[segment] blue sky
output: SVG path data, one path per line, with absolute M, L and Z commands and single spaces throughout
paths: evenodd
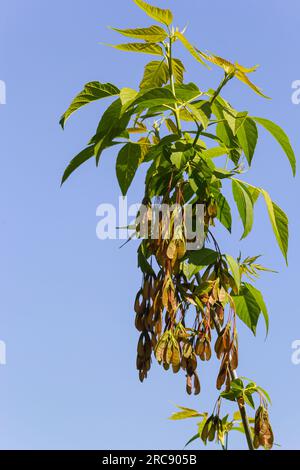
M 87 81 L 96 80 L 136 88 L 147 58 L 124 53 L 102 46 L 100 42 L 121 42 L 119 37 L 105 26 L 128 27 L 148 25 L 152 22 L 129 0 L 75 0 L 2 0 L 0 15 L 0 77 L 7 85 L 7 104 L 0 107 L 1 200 L 0 291 L 0 337 L 7 345 L 7 366 L 0 366 L 0 449 L 167 449 L 181 449 L 188 438 L 197 431 L 193 421 L 175 423 L 167 420 L 176 404 L 211 411 L 217 363 L 201 365 L 202 394 L 197 397 L 186 397 L 183 375 L 173 376 L 154 364 L 149 379 L 143 384 L 139 383 L 135 367 L 137 334 L 134 328 L 133 299 L 140 285 L 140 275 L 136 267 L 136 243 L 129 244 L 119 251 L 120 241 L 99 241 L 96 237 L 96 207 L 103 202 L 116 203 L 119 195 L 114 169 L 116 156 L 115 149 L 105 152 L 98 170 L 90 162 L 60 189 L 60 178 L 66 164 L 84 146 L 96 127 L 103 103 L 94 104 L 78 113 L 62 132 L 57 122 L 72 98 Z M 280 271 L 277 275 L 267 274 L 258 282 L 267 302 L 271 319 L 270 333 L 267 342 L 262 321 L 256 339 L 240 324 L 240 374 L 251 378 L 270 391 L 273 401 L 270 414 L 277 441 L 284 449 L 300 449 L 298 396 L 300 383 L 300 367 L 291 363 L 291 343 L 300 337 L 300 312 L 297 304 L 299 252 L 299 180 L 292 178 L 288 163 L 277 144 L 263 131 L 248 181 L 267 189 L 275 200 L 289 214 L 291 234 L 288 269 L 276 246 L 264 206 L 260 202 L 256 210 L 254 232 L 238 245 L 242 229 L 236 214 L 232 239 L 220 228 L 219 237 L 223 250 L 237 256 L 241 248 L 243 255 L 264 254 L 264 264 Z M 231 83 L 224 95 L 238 110 L 249 109 L 253 115 L 271 118 L 286 129 L 298 155 L 300 150 L 299 137 L 300 106 L 291 103 L 292 82 L 300 78 L 298 59 L 299 1 L 256 0 L 246 3 L 236 0 L 186 1 L 163 0 L 155 4 L 172 7 L 180 28 L 188 22 L 187 37 L 200 47 L 246 65 L 261 64 L 254 80 L 273 100 L 264 100 L 236 80 Z M 216 86 L 221 76 L 220 70 L 207 71 L 189 57 L 179 47 L 177 56 L 186 57 L 187 79 L 193 79 L 203 89 Z M 128 199 L 137 203 L 142 193 L 142 173 Z M 236 435 L 231 438 L 231 448 L 244 448 L 243 436 Z

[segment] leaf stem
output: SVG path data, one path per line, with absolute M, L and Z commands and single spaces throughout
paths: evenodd
M 223 88 L 233 76 L 232 74 L 227 74 L 225 71 L 225 75 L 223 79 L 215 92 L 211 98 L 210 103 L 211 107 L 212 105 L 222 90 Z M 204 130 L 202 124 L 201 124 L 198 129 L 196 136 L 193 143 L 193 145 L 194 147 L 197 143 L 202 131 Z
M 176 97 L 175 82 L 173 69 L 172 50 L 172 38 L 170 35 L 169 43 L 166 48 L 168 65 L 169 70 L 170 84 L 173 95 Z M 178 131 L 179 134 L 183 133 L 182 132 L 179 110 L 177 103 L 175 103 L 174 116 L 175 116 L 176 124 Z

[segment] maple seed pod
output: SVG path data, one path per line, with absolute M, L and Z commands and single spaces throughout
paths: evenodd
M 220 359 L 224 351 L 223 342 L 223 340 L 222 331 L 220 335 L 217 339 L 214 348 L 218 359 Z
M 197 360 L 196 356 L 194 352 L 193 351 L 191 355 L 187 361 L 187 371 L 189 375 L 193 375 L 197 367 Z
M 194 372 L 194 394 L 196 395 L 200 394 L 201 391 L 201 387 L 199 378 L 197 372 Z
M 210 442 L 214 441 L 216 433 L 216 426 L 214 421 L 216 420 L 213 420 L 213 421 L 210 428 L 208 436 L 209 443 Z
M 177 256 L 177 249 L 175 241 L 172 240 L 169 245 L 167 251 L 167 257 L 171 260 L 176 260 Z
M 230 365 L 231 365 L 232 370 L 236 370 L 238 367 L 238 351 L 236 346 L 233 346 L 231 353 Z
M 172 355 L 171 362 L 173 367 L 173 371 L 175 369 L 177 373 L 179 371 L 180 367 L 180 350 L 178 345 L 177 344 L 173 344 Z
M 272 449 L 274 441 L 274 437 L 272 429 L 269 421 L 269 417 L 267 409 L 260 405 L 256 412 L 255 418 L 254 435 L 254 439 L 253 444 L 256 449 L 261 446 L 268 450 Z
M 185 359 L 189 359 L 192 354 L 193 351 L 192 346 L 190 343 L 186 343 L 183 348 L 183 356 Z
M 144 330 L 144 326 L 143 315 L 141 314 L 137 314 L 135 320 L 135 326 L 138 331 L 142 332 Z
M 213 418 L 213 416 L 210 416 L 206 421 L 201 434 L 201 438 L 206 444 L 209 435 L 210 427 L 211 422 Z
M 207 341 L 205 341 L 205 346 L 204 355 L 205 359 L 203 360 L 209 361 L 211 357 L 211 347 L 209 342 Z
M 166 341 L 162 337 L 158 343 L 155 349 L 155 356 L 158 362 L 161 363 L 163 359 L 164 355 L 165 349 L 167 345 Z
M 151 286 L 149 281 L 147 280 L 144 281 L 143 290 L 143 298 L 146 302 L 148 300 L 150 296 L 150 292 Z
M 215 203 L 211 203 L 211 205 L 210 203 L 207 209 L 208 215 L 212 218 L 213 218 L 217 217 L 218 209 L 216 204 Z
M 190 375 L 187 375 L 186 378 L 186 390 L 189 395 L 193 394 L 192 393 L 192 379 Z
M 227 357 L 226 359 L 224 358 L 222 362 L 217 380 L 216 386 L 219 391 L 222 387 L 228 375 L 228 366 Z
M 164 362 L 169 365 L 170 365 L 172 357 L 173 352 L 173 348 L 172 341 L 169 341 L 166 349 L 165 350 L 164 358 Z
M 144 338 L 143 334 L 141 334 L 138 343 L 137 351 L 139 356 L 142 357 L 144 356 Z
M 177 243 L 177 257 L 179 260 L 183 258 L 185 256 L 186 252 L 186 245 L 184 241 L 182 240 L 178 240 Z
M 217 306 L 216 307 L 216 314 L 218 318 L 220 323 L 222 324 L 220 325 L 223 325 L 224 319 L 224 310 L 223 306 L 219 305 Z
M 134 309 L 137 314 L 141 314 L 143 313 L 145 309 L 146 303 L 143 298 L 142 302 L 140 302 L 140 297 L 141 297 L 143 292 L 142 289 L 137 293 L 137 295 L 135 301 Z

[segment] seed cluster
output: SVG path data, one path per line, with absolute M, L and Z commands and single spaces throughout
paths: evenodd
M 198 361 L 210 361 L 212 354 L 212 331 L 215 327 L 216 320 L 223 329 L 217 337 L 214 347 L 217 356 L 221 363 L 220 370 L 217 379 L 217 388 L 220 389 L 225 384 L 228 391 L 230 387 L 231 373 L 238 367 L 238 351 L 234 304 L 228 292 L 236 288 L 225 261 L 221 256 L 216 263 L 208 266 L 202 276 L 189 278 L 186 273 L 186 243 L 184 221 L 181 229 L 169 239 L 143 240 L 144 248 L 152 262 L 151 271 L 144 272 L 142 286 L 137 294 L 135 302 L 135 326 L 140 333 L 137 355 L 137 367 L 141 382 L 145 379 L 150 369 L 153 353 L 158 363 L 163 365 L 165 370 L 172 369 L 175 374 L 181 369 L 186 373 L 186 389 L 188 394 L 199 394 L 201 388 L 197 369 Z M 206 216 L 209 222 L 215 215 L 211 202 L 206 209 Z M 225 319 L 225 309 L 228 304 L 229 312 Z M 153 268 L 154 262 L 158 269 L 157 275 Z M 161 220 L 160 234 L 163 230 L 163 224 Z

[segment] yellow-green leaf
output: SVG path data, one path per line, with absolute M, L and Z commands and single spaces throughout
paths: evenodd
M 244 232 L 241 238 L 245 238 L 250 232 L 252 228 L 253 224 L 253 202 L 251 193 L 246 186 L 247 185 L 242 184 L 239 180 L 232 179 L 232 189 L 234 198 L 244 227 Z
M 203 414 L 202 414 L 197 411 L 196 410 L 178 406 L 178 408 L 183 411 L 181 411 L 173 413 L 169 419 L 172 420 L 179 420 L 183 419 L 199 417 L 203 417 Z
M 235 306 L 237 314 L 242 321 L 250 328 L 254 335 L 256 334 L 256 329 L 258 321 L 261 311 L 261 309 L 252 293 L 243 285 L 238 296 L 232 296 Z
M 78 154 L 78 155 L 73 158 L 65 170 L 65 171 L 62 178 L 61 184 L 63 184 L 76 169 L 84 163 L 94 156 L 94 146 L 90 146 L 85 149 Z
M 208 158 L 216 158 L 224 155 L 228 153 L 228 149 L 226 147 L 218 146 L 217 147 L 213 147 L 203 151 L 202 154 L 203 157 Z
M 159 26 L 155 25 L 145 28 L 124 29 L 112 28 L 111 29 L 123 35 L 124 36 L 142 40 L 149 41 L 154 43 L 156 42 L 160 42 L 164 41 L 167 37 L 167 33 L 164 29 Z
M 145 66 L 144 75 L 142 80 L 140 84 L 140 89 L 142 90 L 161 87 L 167 83 L 169 79 L 169 72 L 168 67 L 164 59 L 161 61 L 153 61 L 149 63 Z
M 281 208 L 274 203 L 271 198 L 267 191 L 261 190 L 265 200 L 267 206 L 268 212 L 275 236 L 280 249 L 287 263 L 288 242 L 289 238 L 288 218 Z
M 94 82 L 90 82 L 85 85 L 83 90 L 74 98 L 71 104 L 67 110 L 61 118 L 60 123 L 63 129 L 68 118 L 76 111 L 80 108 L 94 101 L 107 97 L 118 95 L 120 91 L 118 88 L 110 83 L 105 83 L 105 84 L 95 81 Z
M 176 58 L 172 59 L 172 64 L 173 72 L 175 79 L 176 83 L 180 84 L 183 83 L 185 68 L 181 60 L 179 59 L 174 59 Z
M 251 118 L 264 127 L 277 141 L 284 151 L 290 163 L 294 177 L 296 173 L 296 159 L 295 154 L 291 145 L 288 137 L 281 127 L 271 121 L 267 119 L 256 117 Z
M 211 114 L 211 110 L 209 102 L 205 101 L 203 101 L 200 106 L 199 103 L 197 106 L 190 103 L 186 106 L 192 114 L 196 120 L 200 122 L 204 130 L 206 129 L 209 123 L 210 118 Z
M 239 265 L 235 259 L 231 256 L 230 255 L 226 255 L 226 259 L 228 264 L 231 271 L 232 276 L 235 282 L 237 289 L 237 291 L 239 291 L 241 283 L 241 277 Z
M 244 283 L 244 285 L 250 292 L 255 299 L 257 303 L 260 308 L 264 318 L 266 326 L 266 331 L 268 335 L 269 325 L 269 319 L 268 312 L 262 293 L 252 285 L 248 283 Z
M 271 99 L 267 95 L 263 94 L 261 89 L 254 84 L 250 81 L 246 74 L 238 70 L 235 73 L 236 78 L 237 78 L 241 81 L 247 85 L 258 94 L 263 97 L 267 99 Z
M 120 98 L 122 105 L 123 106 L 127 104 L 131 101 L 132 101 L 137 97 L 138 93 L 136 90 L 129 88 L 122 88 L 120 92 Z
M 176 38 L 181 41 L 181 42 L 184 46 L 190 53 L 195 59 L 203 65 L 207 67 L 208 67 L 206 63 L 204 61 L 201 56 L 197 51 L 196 49 L 187 39 L 181 32 L 176 32 L 175 35 Z
M 173 22 L 173 16 L 172 12 L 168 9 L 163 9 L 151 5 L 142 0 L 133 0 L 136 4 L 138 6 L 150 17 L 155 20 L 168 26 Z
M 198 54 L 208 61 L 223 68 L 226 73 L 233 73 L 235 69 L 235 67 L 232 63 L 227 60 L 215 55 L 209 55 L 204 53 L 197 49 Z
M 237 133 L 237 137 L 246 157 L 247 161 L 250 167 L 253 158 L 258 138 L 258 132 L 257 127 L 253 119 L 247 117 L 244 121 L 242 126 L 238 129 Z
M 108 44 L 108 45 L 116 49 L 129 52 L 145 53 L 148 54 L 163 56 L 163 52 L 161 47 L 158 45 L 154 43 L 129 43 L 127 44 L 112 45 Z
M 127 143 L 120 151 L 117 160 L 116 167 L 116 171 L 118 180 L 123 196 L 126 195 L 129 188 L 134 177 L 140 161 L 141 155 L 141 148 L 139 144 Z
M 224 107 L 223 111 L 224 117 L 232 131 L 234 136 L 235 136 L 247 117 L 248 113 L 246 112 L 237 112 L 231 108 L 229 109 Z

